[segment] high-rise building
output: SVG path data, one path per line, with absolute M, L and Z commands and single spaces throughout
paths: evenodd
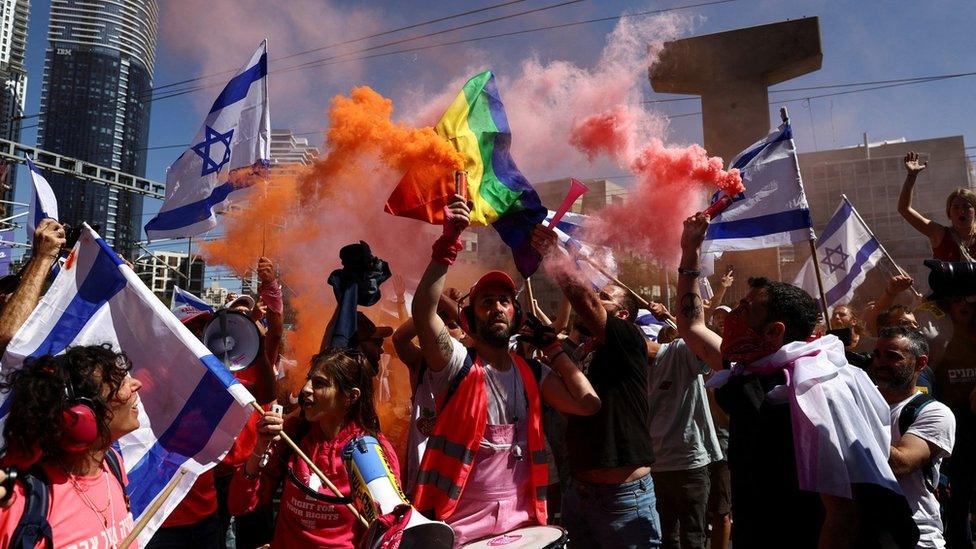
M 177 286 L 199 297 L 203 291 L 204 283 L 205 261 L 199 256 L 194 257 L 190 270 L 189 281 L 186 277 L 188 254 L 168 251 L 158 251 L 151 255 L 147 254 L 140 256 L 134 263 L 136 273 L 159 299 L 169 305 L 172 299 L 173 287 Z
M 140 176 L 145 175 L 158 11 L 157 0 L 52 0 L 41 102 L 38 141 L 40 148 Z M 141 235 L 143 200 L 142 196 L 52 173 L 48 178 L 59 200 L 59 214 L 63 222 L 78 224 L 83 221 L 99 226 L 102 237 L 118 251 L 128 254 Z
M 19 142 L 26 97 L 27 75 L 24 64 L 26 51 L 29 8 L 29 0 L 0 0 L 0 138 Z M 15 169 L 7 165 L 0 166 L 0 199 L 12 201 Z M 0 204 L 0 217 L 9 217 L 9 204 Z
M 310 165 L 319 154 L 319 149 L 310 145 L 307 138 L 294 135 L 291 130 L 279 129 L 272 129 L 270 149 L 271 153 L 272 170 L 286 170 L 297 165 L 305 166 Z

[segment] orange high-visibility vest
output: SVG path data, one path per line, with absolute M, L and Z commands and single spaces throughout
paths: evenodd
M 421 462 L 413 504 L 421 512 L 437 520 L 447 520 L 456 508 L 468 478 L 488 421 L 484 366 L 478 356 L 465 376 L 466 366 L 458 375 L 464 375 L 455 392 L 438 412 L 436 422 Z M 513 353 L 511 357 L 521 377 L 528 404 L 528 454 L 533 492 L 533 506 L 537 523 L 543 525 L 547 522 L 546 490 L 548 483 L 548 460 L 542 428 L 541 404 L 539 387 L 531 368 L 523 358 Z

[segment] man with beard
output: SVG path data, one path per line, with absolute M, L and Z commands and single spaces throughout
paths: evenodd
M 708 227 L 708 217 L 698 213 L 685 221 L 681 242 L 682 255 L 678 272 L 679 332 L 696 355 L 715 369 L 731 364 L 731 369 L 716 373 L 707 385 L 717 387 L 716 398 L 731 420 L 728 459 L 732 482 L 733 546 L 738 547 L 848 548 L 915 547 L 918 531 L 888 460 L 890 449 L 890 409 L 865 372 L 847 363 L 842 342 L 834 335 L 811 339 L 818 314 L 816 301 L 794 285 L 757 278 L 749 279 L 750 290 L 726 319 L 721 337 L 705 327 L 699 289 L 700 247 Z
M 457 544 L 533 524 L 547 524 L 545 489 L 548 484 L 548 467 L 541 421 L 541 401 L 567 414 L 589 415 L 598 412 L 601 402 L 585 377 L 569 359 L 551 330 L 527 334 L 529 341 L 545 354 L 549 367 L 522 358 L 508 350 L 510 337 L 520 328 L 521 320 L 514 283 L 507 274 L 495 270 L 483 275 L 471 289 L 460 315 L 463 328 L 474 338 L 472 353 L 453 337 L 436 311 L 449 269 L 461 248 L 460 236 L 469 223 L 470 209 L 461 196 L 455 196 L 448 208 L 442 236 L 433 244 L 431 260 L 416 290 L 412 308 L 413 318 L 422 353 L 432 377 L 435 397 L 438 402 L 437 418 L 422 460 L 413 499 L 413 506 L 430 517 L 447 522 L 455 531 Z
M 955 437 L 955 417 L 948 407 L 918 390 L 915 383 L 928 362 L 928 343 L 920 332 L 899 326 L 881 329 L 874 351 L 870 374 L 891 409 L 892 444 L 889 462 L 907 499 L 920 533 L 918 548 L 945 548 L 939 504 L 935 492 L 939 483 L 940 469 L 943 459 L 951 454 Z
M 568 421 L 566 436 L 571 478 L 562 501 L 563 521 L 574 546 L 615 548 L 660 546 L 661 532 L 650 468 L 654 455 L 650 432 L 647 388 L 648 348 L 643 334 L 636 324 L 638 305 L 634 296 L 620 286 L 608 285 L 598 293 L 564 269 L 557 269 L 552 274 L 585 328 L 593 337 L 593 349 L 583 360 L 582 365 L 602 404 L 598 414 L 587 417 L 571 416 Z M 533 247 L 544 256 L 554 249 L 557 237 L 553 230 L 539 225 L 533 233 Z

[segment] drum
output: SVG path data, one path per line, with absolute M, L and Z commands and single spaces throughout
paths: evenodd
M 517 529 L 509 532 L 463 545 L 461 549 L 484 549 L 500 547 L 508 549 L 560 549 L 566 546 L 568 539 L 566 532 L 563 528 L 556 526 L 532 526 Z

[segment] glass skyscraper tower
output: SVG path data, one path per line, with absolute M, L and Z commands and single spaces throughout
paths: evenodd
M 50 21 L 44 71 L 38 139 L 40 148 L 140 176 L 145 176 L 152 81 L 157 33 L 158 8 L 156 0 L 52 0 Z M 83 221 L 99 226 L 102 237 L 120 253 L 130 254 L 141 233 L 143 197 L 134 194 L 62 175 L 50 174 L 48 178 L 58 199 L 61 221 L 75 226 Z

